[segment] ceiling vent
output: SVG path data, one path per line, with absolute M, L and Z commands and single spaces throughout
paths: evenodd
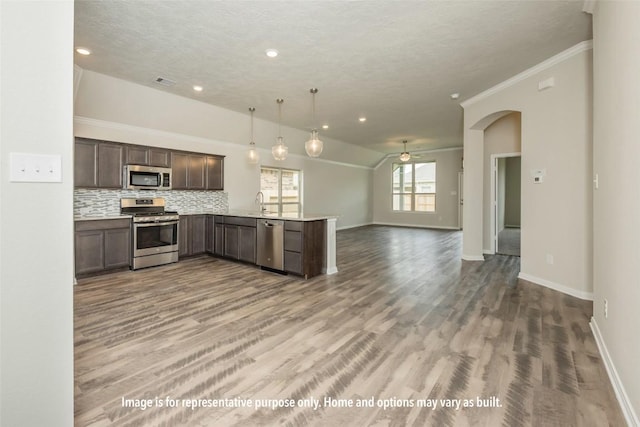
M 165 86 L 173 86 L 177 83 L 175 81 L 165 78 L 161 77 L 157 77 L 155 80 L 155 82 Z

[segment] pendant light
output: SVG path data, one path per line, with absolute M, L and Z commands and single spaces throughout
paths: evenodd
M 404 151 L 400 154 L 399 158 L 402 162 L 406 162 L 410 160 L 411 159 L 411 155 L 410 154 L 407 150 L 406 147 L 407 141 L 405 140 L 403 141 L 404 147 Z
M 254 133 L 253 116 L 255 111 L 255 107 L 250 107 L 249 110 L 251 114 L 251 139 L 249 145 L 249 149 L 247 153 L 247 159 L 249 164 L 257 164 L 259 161 L 259 154 L 256 149 L 254 139 Z
M 315 127 L 316 123 L 315 112 L 315 95 L 318 91 L 318 88 L 313 88 L 309 90 L 312 95 L 312 124 L 313 128 L 311 132 L 311 135 L 309 140 L 305 142 L 305 148 L 307 155 L 313 158 L 319 157 L 322 152 L 323 148 L 323 143 L 320 139 L 319 141 L 318 132 Z
M 278 121 L 279 129 L 276 146 L 275 144 L 272 148 L 272 154 L 275 160 L 285 160 L 287 156 L 288 152 L 288 147 L 284 144 L 284 140 L 281 134 L 281 107 L 284 100 L 282 99 L 277 99 L 276 101 L 278 105 L 279 109 L 279 117 Z

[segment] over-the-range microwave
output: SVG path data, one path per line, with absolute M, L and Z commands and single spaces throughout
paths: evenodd
M 142 190 L 171 190 L 171 168 L 156 167 L 141 165 L 124 165 L 123 189 Z

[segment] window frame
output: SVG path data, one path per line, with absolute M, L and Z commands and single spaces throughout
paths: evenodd
M 391 169 L 391 211 L 394 213 L 406 213 L 429 214 L 433 214 L 437 213 L 437 164 L 436 160 L 431 160 L 427 161 L 396 162 L 392 162 Z M 433 183 L 436 189 L 432 192 L 416 192 L 416 182 L 415 177 L 416 165 L 427 164 L 431 164 L 432 162 L 434 169 L 434 179 Z M 411 192 L 398 192 L 394 191 L 394 174 L 397 168 L 406 166 L 407 165 L 411 165 Z M 416 196 L 420 196 L 422 195 L 433 195 L 433 210 L 416 210 Z M 397 195 L 400 199 L 403 196 L 410 196 L 410 209 L 408 210 L 394 208 L 394 199 Z M 401 188 L 406 188 L 406 185 L 401 184 Z
M 262 174 L 265 169 L 279 172 L 278 173 L 278 189 L 277 194 L 278 202 L 270 202 L 264 201 L 263 206 L 271 213 L 277 213 L 278 216 L 285 216 L 294 214 L 294 216 L 299 216 L 302 214 L 303 204 L 303 174 L 302 170 L 298 169 L 278 167 L 268 166 L 260 166 L 260 191 L 264 192 L 262 185 Z M 297 193 L 298 202 L 283 202 L 283 183 L 282 176 L 283 172 L 291 172 L 298 173 L 298 186 Z M 295 212 L 284 211 L 283 206 L 292 206 L 297 204 L 297 211 Z M 274 212 L 268 209 L 269 206 L 276 207 L 276 212 Z

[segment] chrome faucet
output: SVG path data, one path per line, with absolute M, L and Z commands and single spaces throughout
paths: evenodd
M 264 196 L 263 192 L 260 191 L 256 194 L 255 203 L 259 205 L 259 210 L 261 215 L 265 213 L 266 209 L 264 205 Z

